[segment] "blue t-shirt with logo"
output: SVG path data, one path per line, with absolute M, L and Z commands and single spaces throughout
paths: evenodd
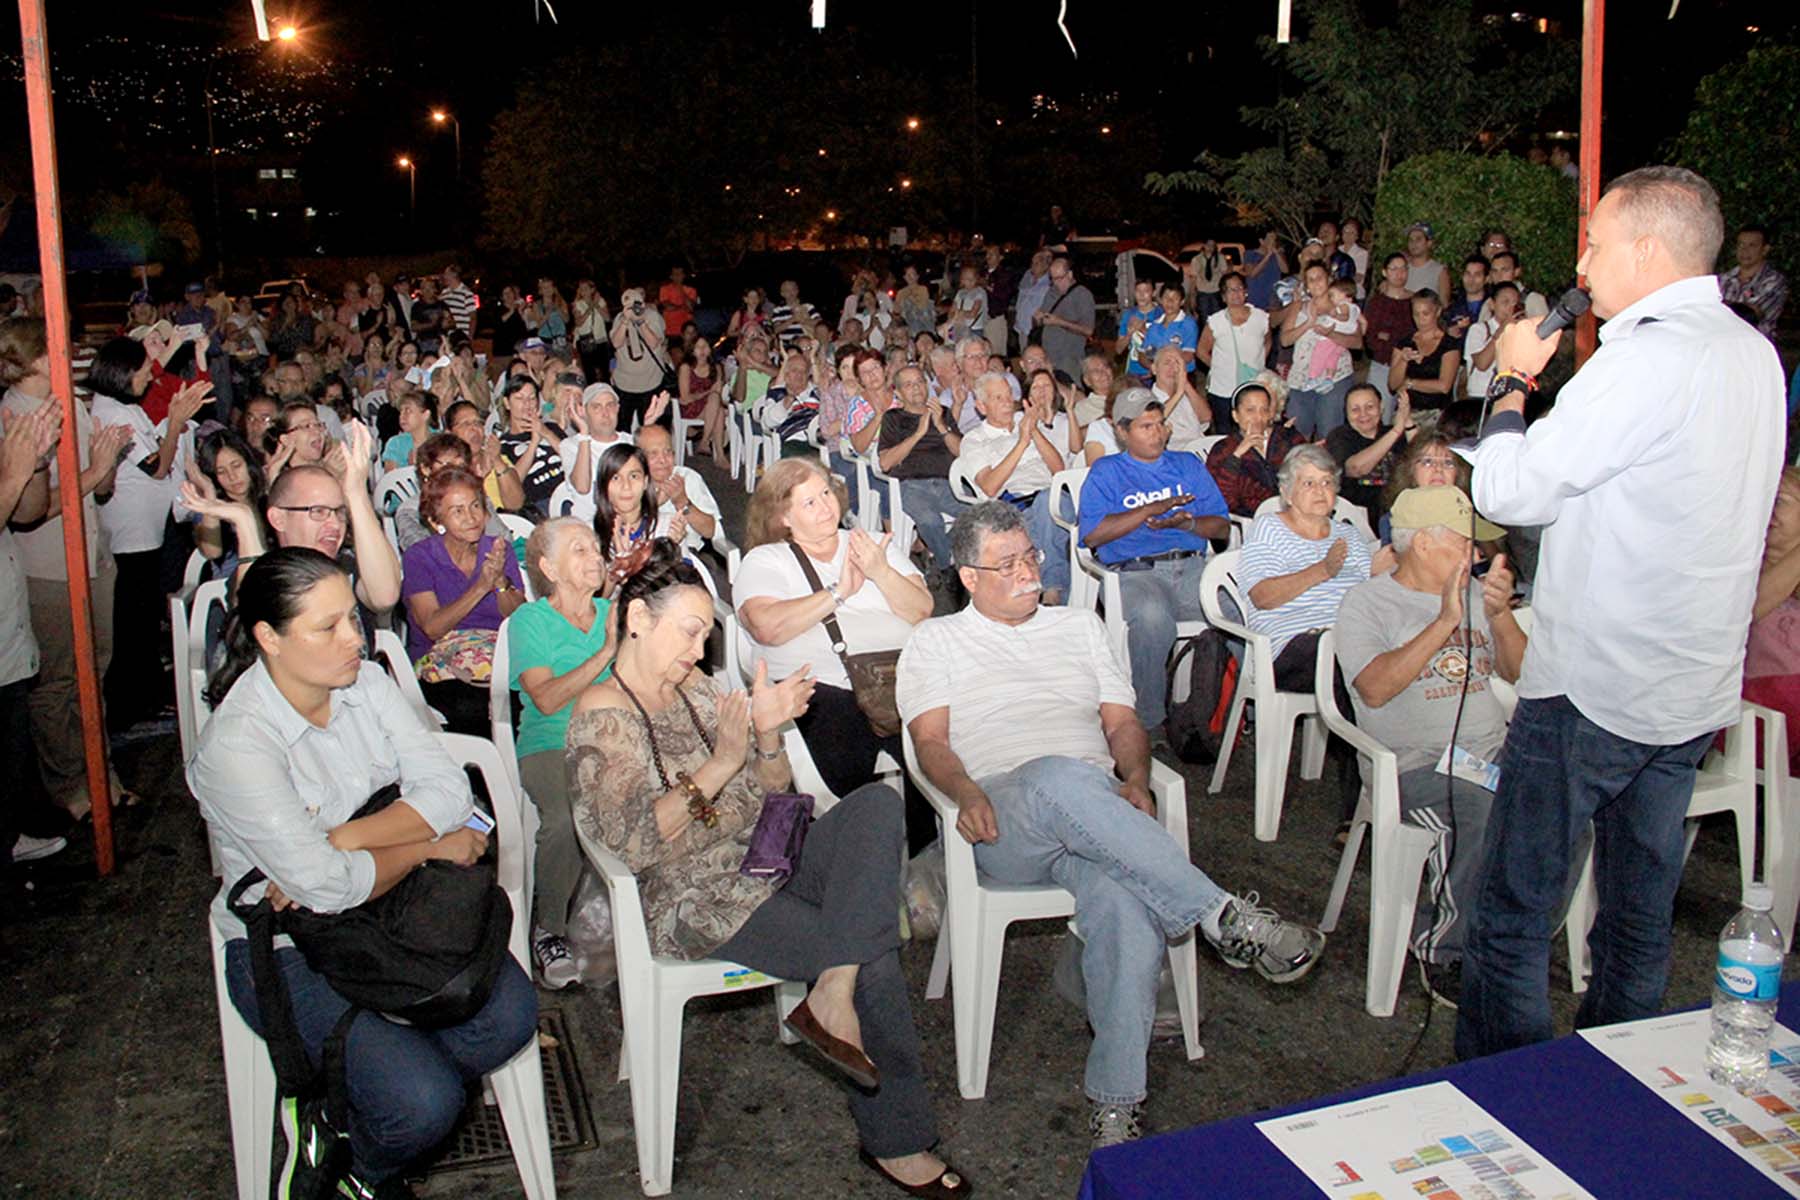
M 1151 463 L 1122 452 L 1101 458 L 1091 467 L 1080 492 L 1078 525 L 1083 543 L 1105 517 L 1174 495 L 1192 496 L 1193 500 L 1181 510 L 1200 516 L 1229 517 L 1228 505 L 1202 460 L 1195 454 L 1179 451 L 1164 453 Z M 1207 540 L 1182 528 L 1151 529 L 1147 524 L 1098 548 L 1094 554 L 1102 564 L 1109 565 L 1138 557 L 1184 550 L 1206 550 Z
M 1152 323 L 1160 313 L 1160 308 L 1153 304 L 1147 310 L 1129 306 L 1121 311 L 1118 326 L 1118 336 L 1121 341 L 1128 339 L 1130 335 L 1130 323 L 1134 317 L 1139 318 L 1144 324 L 1147 338 Z M 1149 370 L 1138 363 L 1136 356 L 1128 356 L 1127 367 L 1130 377 L 1148 378 Z
M 1186 312 L 1178 312 L 1172 320 L 1165 313 L 1159 312 L 1156 318 L 1148 327 L 1143 344 L 1143 349 L 1153 354 L 1165 345 L 1174 345 L 1190 353 L 1197 352 L 1199 337 L 1199 327 L 1194 317 Z

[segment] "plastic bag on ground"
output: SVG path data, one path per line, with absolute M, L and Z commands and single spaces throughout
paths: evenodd
M 568 924 L 566 940 L 577 962 L 581 980 L 588 985 L 603 986 L 612 983 L 618 976 L 610 895 L 604 883 L 594 871 L 585 869 L 576 889 L 575 900 Z

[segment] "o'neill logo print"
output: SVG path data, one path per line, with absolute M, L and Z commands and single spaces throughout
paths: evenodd
M 1127 493 L 1122 499 L 1123 508 L 1129 510 L 1178 495 L 1187 495 L 1185 488 L 1178 484 L 1156 490 Z

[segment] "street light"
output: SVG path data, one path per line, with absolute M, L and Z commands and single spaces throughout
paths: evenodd
M 905 125 L 909 132 L 915 132 L 919 130 L 921 123 L 919 118 L 915 117 L 911 117 L 906 120 Z
M 460 183 L 461 152 L 460 147 L 460 122 L 454 115 L 443 109 L 433 109 L 430 114 L 432 121 L 440 126 L 448 122 L 453 128 L 455 143 L 455 171 L 456 179 Z
M 416 225 L 416 164 L 409 156 L 403 155 L 397 159 L 397 165 L 408 170 L 409 174 L 409 219 Z
M 224 273 L 225 241 L 218 173 L 218 149 L 216 145 L 212 83 L 213 71 L 223 54 L 207 55 L 202 82 L 203 99 L 206 119 L 207 145 L 213 207 L 215 248 L 217 261 L 216 274 L 222 277 Z M 298 45 L 299 29 L 290 23 L 281 26 L 272 36 L 276 44 L 283 47 Z M 257 40 L 226 49 L 253 48 L 261 44 Z

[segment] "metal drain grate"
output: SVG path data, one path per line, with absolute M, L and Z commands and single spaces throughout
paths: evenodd
M 571 1049 L 567 1025 L 559 1008 L 540 1009 L 539 1029 L 559 1043 L 554 1047 L 540 1046 L 552 1153 L 595 1148 L 596 1140 L 584 1084 Z M 442 1157 L 432 1166 L 431 1173 L 512 1162 L 512 1151 L 498 1106 L 483 1104 L 480 1091 L 472 1091 L 472 1098 Z

